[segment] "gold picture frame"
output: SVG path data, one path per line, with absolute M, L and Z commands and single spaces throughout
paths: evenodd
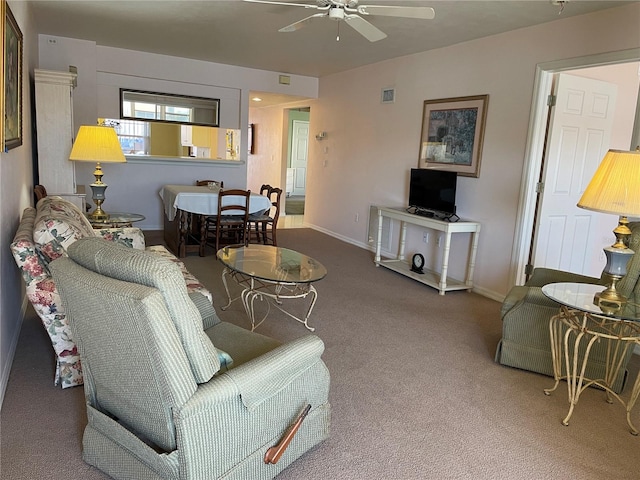
M 478 177 L 480 168 L 489 95 L 479 95 L 477 96 L 457 97 L 424 101 L 418 167 L 457 172 L 460 176 Z
M 4 104 L 3 108 L 4 114 L 4 150 L 10 150 L 23 144 L 22 82 L 23 71 L 23 35 L 7 3 L 3 0 L 5 15 L 3 42 L 3 66 L 4 70 L 3 79 Z

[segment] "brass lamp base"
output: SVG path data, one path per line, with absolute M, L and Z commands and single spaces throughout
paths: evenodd
M 102 210 L 101 205 L 100 205 L 102 202 L 99 204 L 96 203 L 96 208 L 93 212 L 88 215 L 89 219 L 93 221 L 100 222 L 105 221 L 109 219 L 110 215 Z
M 626 265 L 635 252 L 626 246 L 628 237 L 617 229 L 615 231 L 617 242 L 613 245 L 604 249 L 607 261 L 603 273 L 603 278 L 607 280 L 607 286 L 605 290 L 595 295 L 594 302 L 604 313 L 615 313 L 624 307 L 627 302 L 627 298 L 617 290 L 617 284 L 626 274 Z M 623 224 L 622 219 L 620 224 Z
M 595 294 L 594 299 L 594 304 L 598 306 L 604 313 L 614 314 L 624 308 L 628 299 L 615 289 L 615 284 L 619 278 L 617 278 L 603 291 Z
M 95 222 L 105 221 L 109 218 L 109 214 L 102 210 L 101 206 L 105 199 L 105 191 L 108 185 L 104 184 L 96 175 L 96 182 L 90 184 L 92 191 L 92 199 L 96 206 L 95 210 L 89 215 L 90 220 L 97 221 Z

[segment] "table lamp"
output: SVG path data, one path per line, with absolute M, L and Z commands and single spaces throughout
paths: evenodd
M 92 198 L 96 206 L 94 212 L 89 215 L 90 219 L 96 221 L 103 221 L 108 219 L 109 215 L 102 210 L 101 206 L 105 199 L 105 192 L 107 185 L 102 182 L 103 172 L 101 166 L 101 162 L 127 162 L 114 129 L 108 126 L 81 126 L 72 148 L 69 159 L 72 161 L 77 161 L 96 162 L 96 168 L 94 172 L 95 180 L 90 186 L 92 190 Z
M 607 286 L 605 290 L 595 297 L 595 301 L 598 305 L 610 308 L 621 308 L 626 302 L 626 297 L 616 290 L 616 283 L 626 275 L 626 265 L 635 252 L 627 247 L 631 231 L 628 226 L 628 217 L 640 217 L 640 146 L 634 151 L 609 150 L 603 159 L 577 205 L 579 207 L 594 211 L 619 215 L 619 224 L 613 231 L 616 237 L 616 243 L 604 249 L 607 261 L 603 271 L 603 278 L 607 280 Z

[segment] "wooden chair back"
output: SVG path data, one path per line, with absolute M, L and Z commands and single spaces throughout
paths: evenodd
M 249 214 L 250 190 L 234 189 L 221 189 L 218 193 L 218 207 L 215 230 L 216 242 L 216 252 L 219 248 L 223 235 L 233 243 L 237 244 L 239 243 L 248 244 L 249 234 L 248 236 Z M 235 197 L 231 202 L 227 199 L 230 197 Z
M 34 187 L 34 191 L 36 202 L 36 203 L 41 199 L 47 197 L 47 193 L 46 188 L 42 185 L 35 185 Z

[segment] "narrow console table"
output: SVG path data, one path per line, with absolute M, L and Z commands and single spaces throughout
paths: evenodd
M 451 222 L 409 213 L 405 208 L 385 207 L 378 207 L 378 233 L 376 245 L 375 262 L 376 266 L 382 266 L 439 290 L 439 295 L 444 295 L 446 291 L 461 290 L 470 290 L 473 286 L 473 275 L 478 242 L 481 226 L 478 222 L 464 221 Z M 411 271 L 411 267 L 405 256 L 406 229 L 408 224 L 420 226 L 439 231 L 444 232 L 444 248 L 440 272 L 425 270 L 422 275 Z M 459 281 L 448 277 L 449 256 L 451 245 L 452 233 L 471 233 L 472 237 L 467 266 L 466 277 L 464 281 Z M 396 259 L 381 259 L 382 226 L 384 217 L 400 221 L 401 225 L 398 252 Z

